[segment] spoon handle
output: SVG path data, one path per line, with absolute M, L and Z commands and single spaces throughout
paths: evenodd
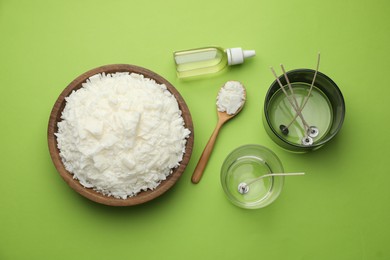
M 197 184 L 200 180 L 202 176 L 211 154 L 217 137 L 220 129 L 224 122 L 225 121 L 219 120 L 216 127 L 213 132 L 206 146 L 205 147 L 203 152 L 193 173 L 192 178 L 192 183 Z

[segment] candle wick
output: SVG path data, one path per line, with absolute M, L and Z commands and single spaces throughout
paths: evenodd
M 272 173 L 263 175 L 259 177 L 253 179 L 247 182 L 241 182 L 238 186 L 238 192 L 241 194 L 245 194 L 249 192 L 249 185 L 253 184 L 255 182 L 267 177 L 280 176 L 297 176 L 306 174 L 303 172 L 295 172 L 293 173 Z
M 316 69 L 314 74 L 312 82 L 308 92 L 308 95 L 306 96 L 304 101 L 302 105 L 299 109 L 300 113 L 303 110 L 307 103 L 312 91 L 316 78 L 319 69 L 320 61 L 320 53 L 318 53 Z M 298 113 L 296 113 L 293 119 L 286 127 L 289 128 L 296 119 L 298 117 Z
M 316 69 L 308 93 L 303 102 L 301 107 L 299 106 L 292 87 L 285 70 L 283 64 L 280 65 L 288 87 L 291 93 L 291 100 L 290 97 L 284 88 L 285 88 L 280 81 L 278 76 L 277 76 L 275 71 L 271 66 L 271 70 L 279 85 L 292 107 L 296 113 L 290 123 L 286 125 L 280 124 L 279 128 L 283 135 L 289 135 L 289 127 L 296 121 L 297 117 L 300 117 L 306 134 L 301 140 L 302 145 L 306 146 L 310 146 L 314 143 L 313 139 L 319 135 L 319 129 L 314 126 L 310 126 L 304 118 L 302 112 L 306 105 L 311 95 L 317 75 L 319 69 L 320 61 L 320 54 L 318 52 Z

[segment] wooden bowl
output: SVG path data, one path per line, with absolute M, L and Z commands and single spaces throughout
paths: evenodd
M 50 115 L 48 127 L 48 144 L 51 157 L 54 164 L 57 170 L 61 176 L 70 187 L 83 196 L 98 203 L 113 206 L 130 206 L 144 203 L 156 198 L 163 194 L 175 184 L 181 176 L 185 169 L 191 157 L 194 136 L 192 119 L 188 107 L 180 94 L 168 81 L 159 75 L 147 69 L 133 65 L 121 64 L 113 64 L 99 67 L 86 72 L 81 75 L 74 80 L 65 88 L 56 101 Z M 191 133 L 187 141 L 184 155 L 179 167 L 175 168 L 172 173 L 153 190 L 142 191 L 135 196 L 125 199 L 121 199 L 104 195 L 95 191 L 91 188 L 86 188 L 80 184 L 78 180 L 74 179 L 72 174 L 67 171 L 60 157 L 57 145 L 57 140 L 54 134 L 58 132 L 57 124 L 61 119 L 61 114 L 66 104 L 65 97 L 69 96 L 73 90 L 81 89 L 83 83 L 90 77 L 96 74 L 105 73 L 127 72 L 141 74 L 148 78 L 155 80 L 159 84 L 164 84 L 167 88 L 175 97 L 182 112 L 182 116 L 184 120 L 185 126 Z

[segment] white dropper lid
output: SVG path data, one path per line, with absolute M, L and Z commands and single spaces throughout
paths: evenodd
M 253 50 L 242 50 L 242 48 L 230 48 L 226 50 L 228 58 L 228 65 L 232 65 L 239 64 L 243 63 L 245 58 L 249 58 L 255 56 L 255 51 Z

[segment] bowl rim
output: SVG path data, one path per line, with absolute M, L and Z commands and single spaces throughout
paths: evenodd
M 324 139 L 308 147 L 290 142 L 284 139 L 272 126 L 270 122 L 267 107 L 268 103 L 266 102 L 272 97 L 275 86 L 279 86 L 276 79 L 272 82 L 265 96 L 265 100 L 263 106 L 263 113 L 264 119 L 263 121 L 266 125 L 267 133 L 271 135 L 270 130 L 273 136 L 277 138 L 277 143 L 284 148 L 290 151 L 301 152 L 309 151 L 318 149 L 333 139 L 337 135 L 341 128 L 345 119 L 346 108 L 345 107 L 345 100 L 343 94 L 338 86 L 330 77 L 323 73 L 317 70 L 317 77 L 319 76 L 327 80 L 331 84 L 338 95 L 341 102 L 340 104 L 340 108 L 342 112 L 341 116 L 335 131 Z M 297 73 L 315 73 L 315 70 L 311 69 L 302 68 L 300 69 L 294 69 L 286 72 L 287 75 Z M 278 77 L 281 82 L 285 81 L 284 74 Z
M 74 79 L 61 93 L 55 102 L 50 114 L 48 125 L 47 134 L 49 152 L 54 165 L 60 175 L 69 186 L 78 193 L 88 199 L 98 203 L 110 206 L 132 206 L 145 203 L 159 197 L 172 187 L 180 178 L 189 162 L 192 153 L 194 138 L 194 132 L 192 118 L 189 110 L 183 98 L 174 86 L 166 79 L 154 72 L 148 69 L 134 65 L 126 64 L 111 64 L 94 68 L 85 72 Z M 90 77 L 97 74 L 102 73 L 111 74 L 109 73 L 125 72 L 141 74 L 146 78 L 154 79 L 159 84 L 163 84 L 167 87 L 168 91 L 172 93 L 176 99 L 182 114 L 185 126 L 191 132 L 187 140 L 182 160 L 177 168 L 174 168 L 172 173 L 153 190 L 142 191 L 135 196 L 124 199 L 117 198 L 99 193 L 91 188 L 87 188 L 81 185 L 77 179 L 74 179 L 72 174 L 66 170 L 64 165 L 60 157 L 55 134 L 58 129 L 57 123 L 60 121 L 61 114 L 65 106 L 66 102 L 65 98 L 71 94 L 75 90 L 82 88 L 82 84 Z

